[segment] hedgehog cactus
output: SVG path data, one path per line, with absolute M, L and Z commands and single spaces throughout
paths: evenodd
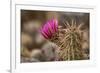
M 82 41 L 83 41 L 82 37 L 82 33 L 83 31 L 79 28 L 81 28 L 83 24 L 81 24 L 77 26 L 76 27 L 76 23 L 72 20 L 72 23 L 70 24 L 66 21 L 65 25 L 66 27 L 64 30 L 65 34 L 63 36 L 61 42 L 60 40 L 60 44 L 59 44 L 61 49 L 60 49 L 59 53 L 60 57 L 64 60 L 80 60 L 84 58 L 83 56 L 82 45 Z M 62 30 L 61 28 L 60 30 Z
M 70 25 L 67 21 L 63 24 L 67 27 L 63 28 L 59 28 L 57 21 L 58 22 L 56 19 L 54 19 L 49 21 L 41 28 L 41 34 L 47 39 L 54 43 L 58 46 L 59 46 L 60 49 L 59 50 L 58 54 L 60 58 L 59 60 L 81 60 L 85 57 L 83 57 L 82 44 L 82 39 L 83 41 L 82 37 L 82 33 L 83 31 L 79 28 L 81 28 L 83 24 L 79 24 L 78 26 L 74 20 L 71 21 L 71 23 Z

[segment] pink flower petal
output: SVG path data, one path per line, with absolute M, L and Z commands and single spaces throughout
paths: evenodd
M 48 21 L 45 23 L 46 24 L 42 26 L 41 31 L 42 35 L 47 39 L 50 39 L 55 32 L 57 32 L 58 28 L 58 23 L 56 19 L 53 19 Z

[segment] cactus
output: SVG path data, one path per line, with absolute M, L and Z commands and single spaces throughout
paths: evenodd
M 83 53 L 84 54 L 82 50 L 82 40 L 83 42 L 82 34 L 83 30 L 82 32 L 81 27 L 83 26 L 83 22 L 82 24 L 79 24 L 77 25 L 75 20 L 71 20 L 71 24 L 70 25 L 68 21 L 66 21 L 64 22 L 65 28 L 59 28 L 59 26 L 58 27 L 58 29 L 57 26 L 54 28 L 56 29 L 57 28 L 57 30 L 52 34 L 52 37 L 51 35 L 49 39 L 48 37 L 48 40 L 54 43 L 58 46 L 59 46 L 60 49 L 59 50 L 58 54 L 60 58 L 59 60 L 80 60 L 84 59 Z M 51 27 L 49 26 L 48 26 L 49 29 Z M 52 28 L 51 31 L 54 31 Z M 51 26 L 54 25 L 54 24 L 50 24 L 52 25 Z M 48 31 L 50 30 L 48 29 L 47 29 Z M 55 24 L 56 25 L 57 25 L 59 24 Z M 49 33 L 45 33 L 47 34 Z M 47 36 L 49 35 L 45 35 Z

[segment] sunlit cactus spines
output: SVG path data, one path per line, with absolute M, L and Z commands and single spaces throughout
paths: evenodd
M 60 44 L 58 44 L 61 49 L 59 52 L 59 56 L 64 60 L 79 60 L 84 59 L 82 47 L 82 40 L 83 42 L 82 34 L 83 30 L 82 32 L 81 27 L 83 26 L 83 22 L 82 24 L 78 24 L 78 26 L 74 20 L 72 20 L 70 24 L 66 21 L 66 22 L 63 24 L 67 27 L 62 31 L 66 33 L 63 35 L 61 42 L 60 40 Z M 62 30 L 61 28 L 60 30 Z

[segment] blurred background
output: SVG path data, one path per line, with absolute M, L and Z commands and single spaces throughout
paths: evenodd
M 39 31 L 41 27 L 41 26 L 45 24 L 47 20 L 54 18 L 56 18 L 58 21 L 58 25 L 61 25 L 63 29 L 64 28 L 65 28 L 64 24 L 62 23 L 67 20 L 70 24 L 71 23 L 71 19 L 75 19 L 75 20 L 77 24 L 78 25 L 82 23 L 84 23 L 84 27 L 83 25 L 82 30 L 83 30 L 87 31 L 83 33 L 84 39 L 83 46 L 82 44 L 82 49 L 85 53 L 84 55 L 84 59 L 89 59 L 89 13 L 85 13 L 73 12 L 62 12 L 56 11 L 58 12 L 52 11 L 43 11 L 27 10 L 21 10 L 21 61 L 22 63 L 27 62 L 37 62 L 54 61 L 59 61 L 58 50 L 59 52 L 59 47 L 54 43 L 50 42 L 50 41 L 45 39 L 40 33 Z

